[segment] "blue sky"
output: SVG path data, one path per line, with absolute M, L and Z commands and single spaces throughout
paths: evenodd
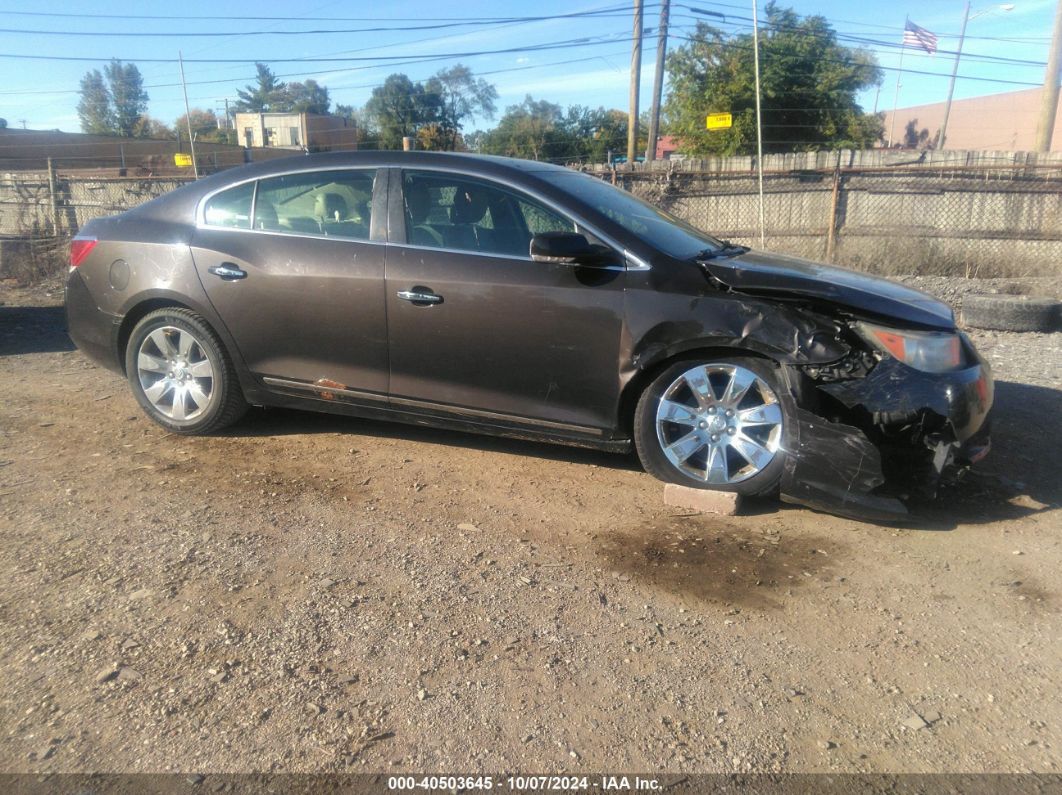
M 0 3 L 0 27 L 20 32 L 0 32 L 0 53 L 8 55 L 84 56 L 101 62 L 36 60 L 0 57 L 0 114 L 12 128 L 79 130 L 76 108 L 78 83 L 85 71 L 114 56 L 138 64 L 150 95 L 149 114 L 169 124 L 184 112 L 177 63 L 150 63 L 148 59 L 175 59 L 183 51 L 191 106 L 218 109 L 254 78 L 254 63 L 197 63 L 196 59 L 262 59 L 284 80 L 315 79 L 329 87 L 333 102 L 360 106 L 389 73 L 401 71 L 418 80 L 460 60 L 497 86 L 499 112 L 529 94 L 558 103 L 627 108 L 632 3 L 603 0 L 541 0 L 533 4 L 512 0 L 452 4 L 412 0 L 400 4 L 306 0 L 302 3 L 188 0 L 178 3 L 97 0 L 91 4 L 64 0 L 6 0 Z M 1013 10 L 1003 13 L 995 3 L 974 3 L 955 95 L 957 99 L 1031 87 L 1043 81 L 1055 0 L 1015 0 Z M 840 0 L 794 0 L 790 4 L 799 14 L 822 14 L 841 35 L 869 40 L 886 72 L 879 96 L 871 89 L 861 97 L 865 110 L 892 108 L 899 49 L 905 15 L 940 37 L 940 50 L 955 50 L 964 7 L 960 0 L 927 0 L 909 5 L 869 0 L 859 4 Z M 954 58 L 947 54 L 930 55 L 907 48 L 903 67 L 937 75 L 903 74 L 899 107 L 944 100 Z M 431 29 L 289 35 L 288 31 L 429 25 L 440 19 L 544 16 L 616 9 L 595 17 Z M 726 15 L 726 21 L 708 20 L 728 31 L 750 31 L 750 5 L 734 0 L 707 2 L 691 0 L 690 5 Z M 488 54 L 402 64 L 403 60 L 585 40 L 559 49 Z M 696 18 L 686 4 L 672 3 L 672 48 L 693 29 Z M 649 104 L 656 38 L 648 35 L 643 51 L 642 104 Z M 43 12 L 54 14 L 114 14 L 115 18 L 36 16 L 16 12 Z M 660 6 L 648 0 L 645 25 L 655 30 Z M 310 63 L 293 60 L 324 57 L 369 59 L 355 62 Z M 177 19 L 130 19 L 125 13 Z M 298 16 L 306 21 L 250 19 Z M 238 17 L 230 20 L 193 19 L 220 15 Z M 991 58 L 1007 58 L 1034 63 L 1001 63 Z M 202 38 L 195 32 L 232 33 Z M 485 118 L 472 126 L 490 127 Z M 177 36 L 152 36 L 148 33 L 182 34 Z

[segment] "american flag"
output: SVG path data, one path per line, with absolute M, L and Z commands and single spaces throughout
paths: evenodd
M 905 25 L 903 40 L 903 44 L 924 49 L 928 53 L 932 55 L 936 52 L 938 40 L 934 34 L 908 20 Z

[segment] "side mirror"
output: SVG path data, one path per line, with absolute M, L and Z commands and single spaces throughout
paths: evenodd
M 558 232 L 549 232 L 535 235 L 530 242 L 530 256 L 534 261 L 561 264 L 575 264 L 591 266 L 603 264 L 603 246 L 594 246 L 583 234 Z

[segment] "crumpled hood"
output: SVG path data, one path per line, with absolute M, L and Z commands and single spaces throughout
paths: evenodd
M 860 312 L 886 319 L 894 319 L 901 324 L 915 324 L 936 329 L 952 330 L 955 326 L 952 310 L 944 303 L 922 292 L 882 278 L 787 255 L 751 251 L 735 257 L 704 260 L 700 263 L 713 276 L 728 287 L 741 292 L 801 296 L 827 301 Z

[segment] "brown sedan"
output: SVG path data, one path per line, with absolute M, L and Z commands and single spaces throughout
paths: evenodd
M 813 262 L 759 252 L 721 241 L 594 177 L 534 162 L 451 154 L 370 152 L 305 156 L 253 165 L 211 176 L 122 214 L 88 223 L 73 243 L 66 303 L 71 337 L 84 352 L 127 378 L 143 410 L 173 433 L 208 434 L 236 422 L 249 405 L 286 406 L 628 451 L 634 445 L 646 470 L 666 481 L 751 495 L 781 489 L 783 498 L 841 513 L 891 517 L 905 510 L 894 495 L 909 487 L 883 477 L 898 450 L 905 474 L 930 488 L 945 466 L 968 463 L 985 452 L 992 383 L 986 366 L 940 301 L 892 282 Z

